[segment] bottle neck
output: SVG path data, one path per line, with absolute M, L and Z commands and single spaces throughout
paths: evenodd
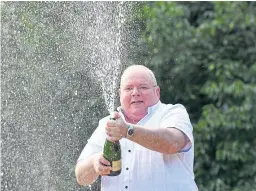
M 108 140 L 106 137 L 106 141 L 113 143 L 118 143 L 120 141 L 113 141 L 115 142 Z

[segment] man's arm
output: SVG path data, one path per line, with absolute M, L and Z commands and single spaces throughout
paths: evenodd
M 187 143 L 188 139 L 186 135 L 181 131 L 175 128 L 155 128 L 155 129 L 143 127 L 142 126 L 134 125 L 135 129 L 134 130 L 134 135 L 130 138 L 129 139 L 151 150 L 152 150 L 165 154 L 169 154 L 176 153 L 182 149 L 184 148 L 184 147 Z
M 98 179 L 98 175 L 94 169 L 93 164 L 93 160 L 94 156 L 90 156 L 87 160 L 78 161 L 77 165 L 76 163 L 75 173 L 78 184 L 85 186 L 91 184 Z
M 91 184 L 96 181 L 99 175 L 104 176 L 110 173 L 111 167 L 107 165 L 110 165 L 110 162 L 106 160 L 103 156 L 103 153 L 97 153 L 91 156 L 87 159 L 79 161 L 78 162 L 76 165 L 75 172 L 76 177 L 78 184 L 85 186 Z
M 146 127 L 138 125 L 132 125 L 135 127 L 134 130 L 134 135 L 130 138 L 129 139 L 151 150 L 152 150 L 165 154 L 169 154 L 176 153 L 183 149 L 189 141 L 189 138 L 180 130 L 174 127 L 162 127 L 154 128 Z M 107 137 L 110 141 L 114 141 L 119 140 L 122 138 L 126 137 L 127 134 L 128 124 L 124 122 L 124 120 L 120 118 L 119 114 L 116 113 L 115 116 L 116 120 L 109 120 L 106 125 L 105 130 L 106 128 Z

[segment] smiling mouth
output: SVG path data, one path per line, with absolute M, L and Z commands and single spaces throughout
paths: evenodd
M 139 104 L 144 102 L 142 101 L 135 101 L 131 102 L 131 104 Z

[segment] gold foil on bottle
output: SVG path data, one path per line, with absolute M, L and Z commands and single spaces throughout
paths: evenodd
M 119 161 L 112 161 L 112 171 L 119 171 L 121 168 L 121 160 L 117 160 Z

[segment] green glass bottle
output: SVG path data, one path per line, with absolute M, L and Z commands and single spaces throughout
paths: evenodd
M 119 141 L 112 142 L 106 139 L 104 146 L 104 152 L 103 150 L 104 158 L 107 159 L 110 163 L 110 167 L 111 165 L 112 169 L 108 175 L 109 176 L 116 176 L 120 174 L 121 172 L 121 146 Z
M 108 175 L 109 176 L 116 176 L 120 174 L 121 172 L 122 167 L 121 164 L 121 146 L 119 141 L 112 142 L 107 139 L 106 140 L 104 145 L 103 154 L 105 159 L 107 159 L 110 163 L 110 167 L 111 165 L 112 169 Z M 110 119 L 114 120 L 116 119 L 112 118 Z

